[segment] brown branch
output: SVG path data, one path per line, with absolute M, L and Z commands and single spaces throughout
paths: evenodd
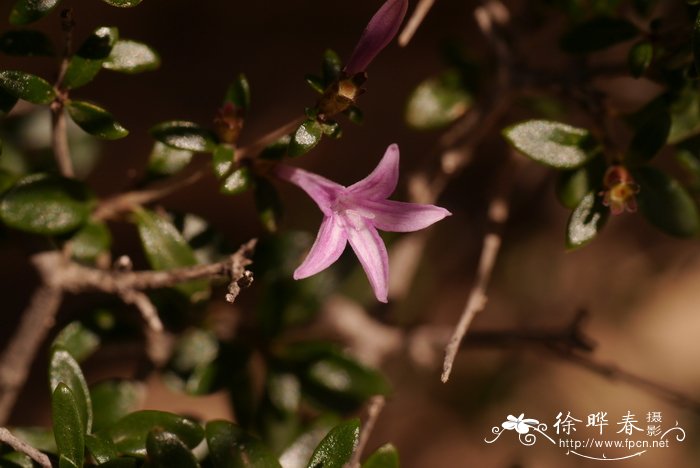
M 42 284 L 34 294 L 28 307 L 23 313 L 20 325 L 0 360 L 0 425 L 6 421 L 25 381 L 37 351 L 52 327 L 64 293 L 78 293 L 88 291 L 97 291 L 120 296 L 125 302 L 133 304 L 140 310 L 149 324 L 149 330 L 163 330 L 154 307 L 141 291 L 169 287 L 191 280 L 204 278 L 227 277 L 231 280 L 229 290 L 247 286 L 251 281 L 251 273 L 245 268 L 252 263 L 250 258 L 257 242 L 253 239 L 240 247 L 237 252 L 220 262 L 166 271 L 133 271 L 102 270 L 77 264 L 60 252 L 43 252 L 32 257 L 32 262 L 41 276 Z M 148 353 L 159 356 L 163 354 L 155 349 Z M 230 291 L 226 299 L 232 301 Z
M 48 456 L 38 450 L 22 440 L 13 435 L 8 429 L 0 427 L 0 442 L 5 443 L 17 451 L 25 454 L 35 461 L 44 468 L 51 468 L 52 466 Z
M 367 419 L 362 427 L 358 443 L 353 452 L 351 459 L 345 466 L 348 468 L 360 468 L 360 459 L 369 440 L 380 414 L 384 407 L 386 401 L 384 397 L 380 395 L 376 395 L 370 399 L 367 410 Z
M 399 36 L 398 42 L 401 47 L 406 47 L 426 17 L 436 0 L 420 0 L 409 20 Z

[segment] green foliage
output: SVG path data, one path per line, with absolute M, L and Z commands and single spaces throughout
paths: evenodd
M 235 153 L 235 150 L 232 146 L 224 144 L 220 144 L 215 149 L 212 156 L 212 167 L 217 178 L 222 178 L 229 172 L 232 166 Z
M 140 458 L 145 457 L 147 452 L 146 445 L 149 433 L 156 428 L 173 434 L 187 447 L 191 449 L 197 446 L 204 439 L 204 431 L 200 425 L 189 419 L 170 413 L 148 410 L 131 413 L 97 434 L 111 439 L 119 453 Z
M 138 382 L 123 380 L 112 380 L 102 382 L 94 386 L 90 390 L 91 399 L 95 408 L 93 425 L 95 431 L 101 431 L 110 427 L 133 411 L 135 411 L 144 397 L 145 391 L 144 385 Z
M 301 124 L 293 134 L 288 147 L 288 154 L 293 157 L 301 156 L 311 151 L 321 140 L 323 133 L 323 129 L 320 123 L 314 119 L 308 119 Z
M 102 68 L 118 72 L 133 74 L 154 70 L 159 68 L 161 61 L 157 52 L 146 44 L 133 40 L 119 39 L 114 44 L 109 54 L 101 64 Z
M 193 266 L 198 263 L 193 250 L 174 225 L 168 219 L 155 213 L 142 209 L 135 212 L 135 218 L 143 248 L 150 265 L 154 270 L 168 270 L 182 267 Z M 175 288 L 194 301 L 200 299 L 208 294 L 208 284 L 206 280 L 196 280 L 178 284 Z
M 54 48 L 50 39 L 43 33 L 39 31 L 26 30 L 16 30 L 6 32 L 0 36 L 0 50 L 6 54 L 14 56 L 54 56 Z
M 60 381 L 53 392 L 52 401 L 53 427 L 59 456 L 59 468 L 79 468 L 83 466 L 85 442 L 84 438 L 85 430 L 84 422 L 76 398 L 70 388 Z
M 277 460 L 261 441 L 253 437 L 234 424 L 226 421 L 212 421 L 206 424 L 206 439 L 214 468 L 282 468 Z
M 179 439 L 177 435 L 157 427 L 149 431 L 146 442 L 147 454 L 149 462 L 149 466 L 156 468 L 198 468 L 200 466 L 195 457 L 184 442 Z
M 208 393 L 212 387 L 218 371 L 217 360 L 219 352 L 219 344 L 215 336 L 210 332 L 201 329 L 193 328 L 183 333 L 175 347 L 173 354 L 167 368 L 167 373 L 163 376 L 170 386 L 193 395 L 199 395 Z
M 17 0 L 10 14 L 10 23 L 17 25 L 24 25 L 35 21 L 49 14 L 54 7 L 58 4 L 60 0 L 45 0 L 41 1 L 31 0 Z
M 566 245 L 568 249 L 573 249 L 581 247 L 593 240 L 598 234 L 605 224 L 608 218 L 609 210 L 603 206 L 601 201 L 595 192 L 590 192 L 582 198 L 580 202 L 571 215 L 568 222 L 566 233 Z
M 254 176 L 249 167 L 240 167 L 225 178 L 220 189 L 221 193 L 229 195 L 236 195 L 248 191 L 255 184 L 254 180 Z M 267 209 L 263 207 L 262 209 Z
M 641 188 L 638 197 L 640 210 L 650 223 L 668 234 L 679 237 L 686 237 L 695 236 L 700 228 L 700 217 L 696 203 L 680 183 L 663 172 L 650 167 L 640 167 L 632 172 L 635 179 Z
M 93 264 L 103 255 L 108 255 L 112 240 L 111 233 L 106 224 L 98 221 L 89 221 L 80 228 L 73 236 L 70 240 L 71 244 L 71 255 L 77 260 L 84 263 Z
M 195 152 L 212 152 L 216 149 L 217 141 L 216 136 L 210 131 L 192 122 L 182 121 L 169 121 L 157 125 L 151 129 L 151 135 L 160 142 L 173 148 L 183 150 Z
M 605 164 L 602 158 L 595 158 L 584 166 L 577 169 L 561 171 L 558 175 L 555 188 L 558 199 L 565 207 L 572 209 L 576 208 L 584 197 L 590 192 L 599 192 L 602 186 L 603 178 L 605 170 Z
M 87 221 L 90 213 L 92 199 L 84 184 L 74 180 L 43 174 L 35 174 L 21 179 L 15 186 L 4 195 L 0 204 L 0 219 L 7 225 L 16 229 L 36 234 L 53 235 L 63 234 L 77 229 Z
M 112 115 L 107 111 L 94 104 L 82 101 L 68 101 L 67 108 L 69 114 L 75 123 L 81 128 L 88 133 L 99 138 L 109 140 L 121 139 L 127 136 L 129 132 L 116 121 Z
M 248 111 L 250 108 L 251 99 L 250 86 L 248 81 L 244 74 L 239 74 L 237 78 L 232 82 L 227 91 L 225 96 L 224 103 L 231 103 L 244 111 Z
M 306 468 L 343 468 L 350 459 L 359 439 L 359 420 L 355 419 L 340 424 L 331 430 L 315 449 L 309 462 Z
M 19 71 L 0 71 L 0 88 L 11 97 L 24 100 L 36 104 L 48 104 L 56 97 L 54 89 L 46 80 L 31 74 Z M 3 101 L 7 101 L 6 97 Z
M 391 444 L 386 444 L 378 449 L 362 464 L 362 468 L 399 468 L 400 465 L 399 460 L 399 455 L 397 449 Z
M 71 58 L 62 83 L 66 87 L 70 89 L 78 88 L 87 84 L 93 80 L 102 67 L 103 63 L 106 61 L 119 37 L 118 29 L 114 27 L 99 27 L 86 39 L 80 47 L 75 55 Z
M 91 432 L 93 415 L 90 395 L 87 384 L 78 363 L 72 355 L 66 350 L 54 346 L 51 353 L 49 368 L 49 378 L 50 388 L 52 392 L 62 383 L 69 388 L 71 395 L 79 414 L 82 431 L 86 433 Z
M 436 77 L 425 80 L 411 93 L 408 100 L 405 113 L 405 119 L 410 127 L 420 130 L 429 130 L 443 128 L 463 116 L 470 109 L 472 102 L 472 96 L 465 88 L 461 75 L 457 70 L 448 70 Z
M 597 154 L 597 145 L 593 142 L 590 134 L 587 130 L 570 126 L 564 123 L 542 120 L 529 120 L 504 129 L 503 134 L 512 146 L 535 161 L 556 169 L 575 169 L 585 164 Z
M 76 321 L 70 323 L 59 332 L 52 344 L 52 348 L 59 351 L 63 350 L 69 353 L 76 362 L 82 362 L 95 352 L 100 344 L 100 340 L 99 336 L 80 322 Z
M 149 172 L 155 175 L 172 175 L 184 169 L 190 162 L 193 156 L 193 152 L 188 150 L 177 149 L 157 141 L 154 145 L 149 157 L 148 168 Z
M 642 77 L 652 63 L 654 53 L 654 48 L 652 43 L 648 41 L 641 41 L 634 45 L 630 50 L 628 54 L 628 64 L 631 74 L 636 78 Z

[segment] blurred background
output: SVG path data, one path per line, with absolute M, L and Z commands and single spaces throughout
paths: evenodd
M 180 119 L 210 124 L 232 79 L 243 71 L 252 85 L 252 106 L 240 141 L 243 145 L 298 116 L 318 98 L 304 83 L 304 74 L 318 72 L 323 51 L 330 47 L 347 59 L 367 21 L 382 2 L 368 1 L 339 4 L 319 0 L 248 2 L 172 0 L 144 2 L 135 9 L 116 10 L 96 1 L 64 2 L 74 8 L 77 42 L 99 25 L 117 25 L 121 36 L 146 42 L 161 54 L 162 66 L 155 72 L 134 76 L 102 72 L 93 84 L 73 94 L 103 104 L 131 133 L 128 138 L 103 144 L 87 180 L 99 197 L 131 189 L 145 170 L 152 142 L 147 130 L 160 121 Z M 595 357 L 697 399 L 700 394 L 699 341 L 700 317 L 700 250 L 696 241 L 673 239 L 648 226 L 640 216 L 628 214 L 613 218 L 592 245 L 567 253 L 563 236 L 569 212 L 555 201 L 553 170 L 521 159 L 513 178 L 511 215 L 504 230 L 503 245 L 489 290 L 487 307 L 475 320 L 471 332 L 545 330 L 566 328 L 580 309 L 588 312 L 583 331 L 596 342 Z M 688 437 L 625 463 L 634 467 L 698 466 L 700 418 L 698 410 L 675 405 L 632 385 L 602 376 L 561 359 L 533 344 L 510 346 L 471 346 L 459 353 L 450 382 L 440 383 L 441 352 L 419 364 L 406 352 L 393 353 L 380 363 L 393 389 L 367 449 L 391 442 L 398 447 L 404 467 L 533 467 L 592 466 L 598 462 L 576 457 L 540 438 L 532 448 L 518 443 L 515 433 L 505 433 L 493 445 L 483 442 L 509 415 L 530 417 L 552 426 L 559 411 L 582 419 L 577 435 L 586 433 L 585 416 L 600 411 L 608 411 L 612 439 L 622 416 L 631 410 L 646 430 L 646 412 L 662 411 L 664 429 L 678 423 Z M 472 17 L 476 1 L 438 1 L 407 48 L 390 45 L 368 69 L 367 91 L 359 101 L 366 120 L 360 127 L 343 121 L 343 138 L 326 140 L 309 155 L 292 162 L 348 186 L 368 174 L 391 142 L 400 144 L 402 177 L 394 199 L 406 200 L 410 175 L 436 166 L 436 145 L 443 131 L 412 131 L 403 120 L 407 98 L 419 83 L 445 69 L 442 51 L 446 43 L 460 43 L 477 66 L 481 86 L 493 80 L 493 52 Z M 486 227 L 487 206 L 501 176 L 500 167 L 510 151 L 497 130 L 519 119 L 543 116 L 528 103 L 517 102 L 477 149 L 469 165 L 450 181 L 438 203 L 454 215 L 431 228 L 420 258 L 419 279 L 404 297 L 385 306 L 373 302 L 368 284 L 347 252 L 338 268 L 350 277 L 323 306 L 326 314 L 342 314 L 359 307 L 380 322 L 410 331 L 424 325 L 451 327 L 457 322 L 472 284 Z M 213 175 L 161 201 L 164 208 L 200 215 L 221 232 L 231 247 L 264 234 L 255 212 L 252 196 L 222 197 Z M 554 2 L 508 1 L 518 51 L 528 51 L 533 65 L 555 71 L 570 66 L 555 46 L 566 22 Z M 0 244 L 2 307 L 0 318 L 0 344 L 6 344 L 38 280 L 26 258 L 48 243 L 7 232 Z M 234 417 L 228 399 L 218 394 L 200 397 L 183 396 L 167 388 L 157 376 L 150 375 L 144 407 L 182 412 L 206 419 Z M 130 345 L 107 346 L 84 364 L 88 382 L 138 373 L 142 342 L 137 339 Z M 14 425 L 46 425 L 50 419 L 43 352 L 10 420 Z M 608 94 L 611 107 L 622 113 L 637 109 L 660 91 L 650 82 L 623 76 L 596 82 L 597 88 Z M 279 184 L 286 211 L 281 231 L 315 234 L 322 214 L 299 189 Z M 239 319 L 251 314 L 263 291 L 255 283 L 232 308 L 217 298 L 203 314 Z M 133 226 L 114 222 L 113 255 L 130 254 L 137 270 L 147 268 Z M 1 69 L 21 68 L 51 79 L 55 75 L 56 59 L 18 59 L 2 56 Z M 75 296 L 63 304 L 58 325 L 79 317 L 99 300 Z M 584 125 L 587 118 L 568 103 L 560 103 L 560 120 Z M 38 25 L 60 43 L 60 26 L 57 11 Z M 625 44 L 602 53 L 601 63 L 624 60 Z M 684 9 L 663 3 L 664 13 L 687 22 Z M 0 7 L 0 18 L 8 18 L 10 4 Z M 630 453 L 607 451 L 608 457 Z

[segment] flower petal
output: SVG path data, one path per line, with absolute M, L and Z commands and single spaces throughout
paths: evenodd
M 376 229 L 366 220 L 361 221 L 364 226 L 356 226 L 350 219 L 345 219 L 345 233 L 350 244 L 362 265 L 378 301 L 386 303 L 388 292 L 388 257 L 386 248 Z
M 527 424 L 518 423 L 515 427 L 516 431 L 520 434 L 526 434 L 529 432 L 530 426 L 526 425 Z
M 396 35 L 405 16 L 408 6 L 408 0 L 387 0 L 372 18 L 363 32 L 345 68 L 345 72 L 349 75 L 353 75 L 365 71 L 376 55 L 388 45 Z
M 382 159 L 372 173 L 365 178 L 348 187 L 348 191 L 363 198 L 378 200 L 385 199 L 394 192 L 398 181 L 399 173 L 399 147 L 395 144 L 391 144 L 387 149 Z
M 289 166 L 284 164 L 278 164 L 275 169 L 275 174 L 280 178 L 298 186 L 308 194 L 320 208 L 324 215 L 329 216 L 332 214 L 331 206 L 333 201 L 339 193 L 345 190 L 343 186 L 321 176 L 296 167 Z
M 345 247 L 347 239 L 346 235 L 336 216 L 325 217 L 319 229 L 318 235 L 305 260 L 295 271 L 293 277 L 297 280 L 311 276 L 325 269 L 335 262 L 341 255 Z
M 449 211 L 443 208 L 432 205 L 401 202 L 389 200 L 383 200 L 379 201 L 371 200 L 358 200 L 358 205 L 367 211 L 371 212 L 375 216 L 371 220 L 372 224 L 377 228 L 384 231 L 393 232 L 410 232 L 423 229 L 444 218 L 451 215 Z
M 512 421 L 507 421 L 502 423 L 502 427 L 507 430 L 512 430 L 516 428 L 517 423 Z

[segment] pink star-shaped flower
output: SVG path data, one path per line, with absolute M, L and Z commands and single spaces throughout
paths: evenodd
M 387 303 L 388 283 L 388 257 L 386 248 L 376 229 L 392 232 L 411 232 L 427 227 L 451 214 L 447 209 L 431 205 L 400 202 L 386 199 L 395 189 L 398 181 L 399 149 L 395 143 L 388 147 L 379 164 L 370 175 L 349 187 L 345 187 L 323 177 L 298 168 L 279 164 L 276 169 L 277 176 L 296 185 L 307 193 L 319 207 L 324 215 L 317 237 L 306 259 L 294 272 L 294 279 L 302 279 L 313 275 L 327 268 L 339 258 L 348 241 L 360 261 L 378 300 Z

